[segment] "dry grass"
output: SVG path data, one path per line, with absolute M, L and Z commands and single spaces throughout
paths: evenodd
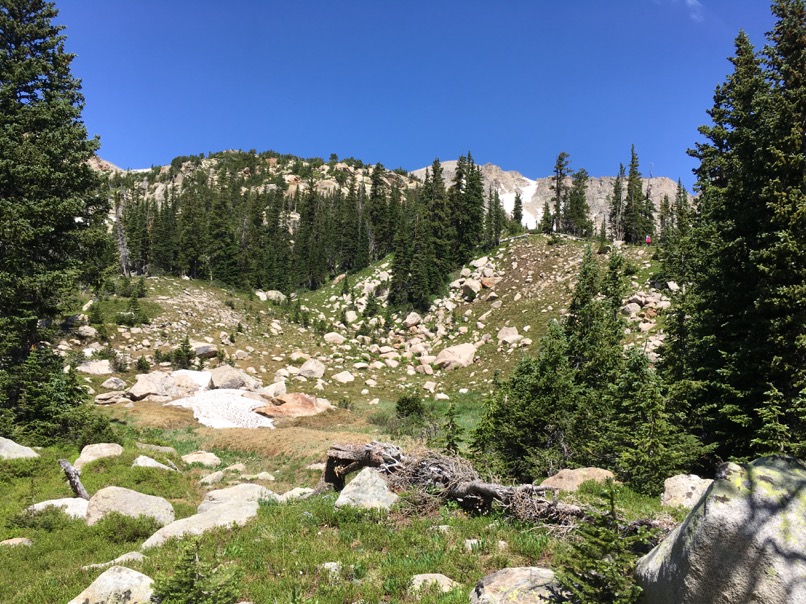
M 192 410 L 175 407 L 166 407 L 161 403 L 145 401 L 139 401 L 131 409 L 118 406 L 107 408 L 108 412 L 115 418 L 135 425 L 140 428 L 153 428 L 169 430 L 191 427 L 197 427 L 201 425 L 194 419 Z
M 200 429 L 199 434 L 204 440 L 206 446 L 215 449 L 240 451 L 248 453 L 253 453 L 266 457 L 285 456 L 307 460 L 324 460 L 327 449 L 334 443 L 354 443 L 363 444 L 373 439 L 369 436 L 353 432 L 330 430 L 318 430 L 300 427 L 288 427 L 274 430 L 262 429 L 224 429 L 220 430 L 208 429 Z

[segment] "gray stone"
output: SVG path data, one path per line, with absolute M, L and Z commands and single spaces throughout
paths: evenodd
M 480 282 L 474 279 L 466 279 L 462 285 L 462 295 L 464 299 L 470 301 L 474 300 L 483 287 Z
M 482 578 L 476 585 L 470 595 L 470 604 L 535 604 L 546 603 L 554 601 L 551 596 L 555 576 L 553 571 L 539 567 L 513 567 L 503 569 Z
M 111 391 L 99 394 L 94 399 L 95 404 L 100 405 L 108 405 L 120 403 L 129 403 L 131 400 L 124 391 L 116 390 L 118 391 Z
M 441 368 L 448 370 L 462 367 L 466 367 L 472 364 L 475 358 L 476 347 L 470 343 L 465 343 L 443 349 L 436 357 L 434 364 Z
M 23 537 L 18 537 L 14 538 L 10 538 L 2 541 L 0 541 L 0 546 L 5 547 L 18 547 L 16 546 L 30 547 L 33 543 L 30 539 Z
M 713 481 L 710 479 L 704 479 L 694 475 L 678 475 L 668 478 L 664 482 L 664 491 L 661 497 L 661 505 L 666 506 L 680 506 L 691 509 L 697 504 L 702 496 Z
M 192 453 L 182 456 L 182 461 L 188 464 L 199 464 L 209 468 L 214 468 L 221 464 L 221 459 L 212 453 L 204 451 L 197 451 Z
M 141 552 L 128 552 L 108 562 L 85 565 L 80 568 L 85 571 L 94 569 L 105 568 L 114 565 L 120 565 L 124 563 L 140 563 L 144 561 L 146 557 Z
M 123 447 L 116 443 L 98 443 L 85 446 L 82 448 L 80 456 L 73 464 L 76 469 L 80 470 L 88 463 L 102 458 L 115 457 L 122 455 L 124 451 Z
M 413 576 L 410 582 L 409 591 L 414 594 L 422 589 L 430 589 L 432 585 L 436 585 L 441 592 L 446 593 L 460 586 L 460 584 L 446 576 L 438 573 L 429 573 L 425 574 L 420 574 Z
M 150 604 L 153 591 L 152 587 L 153 581 L 150 577 L 139 572 L 120 566 L 112 566 L 98 577 L 93 583 L 67 604 Z
M 685 603 L 690 604 L 798 604 L 806 601 L 806 558 L 803 553 L 806 540 L 806 464 L 793 458 L 765 457 L 743 467 L 733 463 L 722 464 L 715 480 L 684 521 L 648 554 L 637 562 L 636 577 L 646 601 L 655 604 Z
M 36 458 L 40 455 L 32 449 L 18 444 L 10 439 L 0 437 L 0 459 Z
M 83 339 L 93 339 L 97 338 L 98 334 L 97 330 L 93 327 L 88 325 L 83 325 L 78 328 L 76 332 L 79 337 Z
M 315 490 L 311 488 L 303 487 L 297 487 L 283 494 L 278 496 L 278 500 L 282 503 L 286 503 L 292 500 L 299 499 L 304 499 L 314 494 Z
M 335 332 L 329 332 L 323 336 L 324 341 L 330 344 L 339 345 L 343 344 L 346 340 L 346 338 L 340 334 Z
M 208 485 L 217 484 L 224 480 L 225 476 L 224 471 L 216 471 L 206 476 L 199 480 L 199 484 Z
M 561 491 L 569 492 L 573 492 L 577 491 L 580 485 L 588 481 L 604 482 L 608 479 L 614 479 L 613 473 L 608 470 L 592 467 L 587 468 L 567 469 L 561 470 L 556 474 L 544 480 L 539 486 L 544 487 L 557 488 Z
M 339 383 L 344 384 L 351 382 L 355 380 L 354 376 L 348 371 L 343 371 L 332 376 L 333 380 Z
M 162 526 L 173 522 L 175 517 L 173 508 L 169 502 L 164 498 L 145 494 L 121 487 L 111 486 L 99 490 L 90 498 L 87 510 L 86 520 L 88 525 L 94 525 L 110 513 L 115 512 L 135 518 L 142 515 L 153 518 Z
M 128 392 L 131 398 L 136 401 L 144 399 L 147 397 L 163 397 L 167 398 L 171 396 L 175 387 L 175 382 L 169 373 L 158 371 L 147 374 L 138 374 L 134 385 L 130 388 Z
M 112 377 L 104 381 L 101 385 L 101 387 L 107 390 L 122 391 L 126 389 L 126 385 L 125 381 L 120 378 L 116 377 Z
M 209 390 L 212 384 L 212 374 L 208 371 L 201 371 L 181 369 L 170 373 L 177 388 L 187 392 L 204 391 Z
M 244 389 L 253 391 L 260 387 L 256 379 L 240 370 L 225 364 L 212 370 L 212 382 L 213 388 L 220 389 Z
M 316 359 L 308 359 L 300 368 L 298 375 L 300 375 L 308 379 L 318 379 L 323 377 L 326 369 L 324 364 Z
M 76 368 L 76 372 L 92 375 L 105 375 L 114 373 L 109 360 L 104 359 L 102 360 L 90 360 L 80 363 Z
M 378 509 L 389 510 L 399 497 L 391 492 L 386 482 L 377 471 L 368 467 L 362 470 L 341 492 L 335 504 L 336 507 L 350 506 L 365 509 Z
M 156 445 L 148 443 L 136 442 L 136 447 L 139 449 L 151 451 L 171 455 L 178 455 L 177 451 L 173 447 Z
M 411 311 L 403 321 L 403 327 L 407 329 L 420 324 L 422 320 L 422 317 L 418 313 Z
M 197 358 L 207 359 L 214 358 L 218 355 L 218 346 L 214 344 L 203 342 L 190 342 L 190 346 Z
M 27 509 L 32 512 L 40 512 L 49 507 L 54 507 L 60 509 L 71 518 L 82 519 L 86 517 L 89 501 L 82 498 L 62 498 L 58 499 L 48 500 L 31 505 Z
M 277 501 L 278 497 L 275 493 L 268 489 L 259 485 L 245 483 L 222 489 L 210 491 L 197 509 L 197 513 L 203 513 L 219 507 L 225 507 L 229 505 L 238 505 L 243 503 L 252 502 L 257 503 L 262 500 L 270 501 L 271 500 Z
M 171 467 L 161 463 L 147 456 L 141 455 L 136 458 L 132 464 L 132 467 L 141 467 L 152 468 L 167 471 L 177 471 Z

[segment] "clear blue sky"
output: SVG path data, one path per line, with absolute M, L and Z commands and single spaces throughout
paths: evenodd
M 680 178 L 690 187 L 694 162 L 684 153 L 697 139 L 697 126 L 705 122 L 715 86 L 729 73 L 734 38 L 741 27 L 758 47 L 773 24 L 767 0 L 501 0 L 497 1 L 269 0 L 56 0 L 70 51 L 78 54 L 72 70 L 82 81 L 87 102 L 84 116 L 89 132 L 101 136 L 101 156 L 125 169 L 167 164 L 173 157 L 234 148 L 278 151 L 308 157 L 349 156 L 411 170 L 470 151 L 478 163 L 490 162 L 533 178 L 548 175 L 560 150 L 570 153 L 573 168 L 585 167 L 593 176 L 613 175 L 635 143 L 643 173 Z

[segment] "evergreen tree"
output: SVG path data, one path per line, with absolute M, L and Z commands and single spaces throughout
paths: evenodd
M 691 425 L 701 431 L 703 441 L 716 447 L 715 458 L 748 458 L 770 449 L 770 443 L 785 453 L 800 455 L 806 448 L 806 416 L 802 402 L 806 381 L 806 317 L 803 306 L 806 279 L 804 213 L 806 94 L 803 75 L 806 71 L 806 11 L 802 0 L 783 0 L 772 3 L 777 20 L 763 54 L 758 56 L 743 31 L 737 38 L 733 72 L 716 90 L 710 116 L 713 124 L 699 128 L 705 139 L 690 153 L 701 162 L 696 172 L 700 209 L 694 228 L 688 287 L 685 297 L 676 300 L 676 320 L 671 326 L 664 371 L 676 380 L 672 392 L 677 401 L 688 406 Z
M 554 222 L 554 218 L 551 212 L 550 207 L 548 200 L 545 200 L 540 222 L 538 226 L 539 231 L 544 234 L 551 234 Z
M 571 189 L 568 198 L 568 211 L 566 219 L 568 230 L 571 234 L 581 237 L 589 237 L 593 235 L 593 224 L 589 218 L 590 210 L 586 197 L 589 178 L 587 171 L 583 168 L 576 171 L 573 177 Z
M 98 148 L 97 139 L 89 139 L 81 117 L 84 102 L 79 83 L 70 73 L 70 65 L 74 56 L 65 52 L 61 26 L 52 24 L 58 12 L 52 3 L 32 0 L 3 2 L 0 12 L 0 331 L 0 368 L 20 362 L 43 336 L 40 328 L 59 316 L 70 301 L 71 290 L 80 274 L 85 251 L 81 238 L 84 231 L 105 218 L 108 205 L 98 194 L 98 179 L 87 163 Z
M 647 217 L 647 198 L 644 194 L 637 154 L 633 145 L 631 149 L 631 158 L 628 169 L 626 193 L 623 205 L 623 240 L 628 243 L 639 244 L 644 242 L 646 235 L 653 235 L 653 226 L 651 216 Z
M 620 164 L 618 175 L 614 181 L 612 193 L 609 202 L 609 222 L 611 229 L 611 235 L 616 242 L 624 239 L 624 211 L 623 184 L 626 174 L 623 164 Z
M 554 192 L 553 197 L 554 204 L 553 223 L 553 228 L 555 232 L 565 232 L 565 220 L 566 216 L 568 187 L 566 180 L 572 173 L 569 167 L 570 165 L 569 154 L 565 152 L 560 152 L 556 160 L 552 180 L 551 188 Z
M 516 226 L 518 231 L 523 230 L 523 204 L 520 192 L 516 192 L 513 209 L 512 219 Z

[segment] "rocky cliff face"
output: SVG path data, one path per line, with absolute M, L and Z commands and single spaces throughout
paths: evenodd
M 480 166 L 486 190 L 491 187 L 498 191 L 507 214 L 512 213 L 516 193 L 520 193 L 523 201 L 524 215 L 524 224 L 533 229 L 540 220 L 545 202 L 552 200 L 551 177 L 531 179 L 515 171 L 507 171 L 490 163 Z M 608 199 L 612 192 L 615 177 L 591 177 L 588 187 L 587 198 L 592 217 L 598 226 L 608 213 Z M 649 189 L 651 198 L 658 209 L 664 195 L 668 195 L 671 201 L 675 198 L 677 183 L 666 177 L 643 178 L 644 190 Z M 443 177 L 448 185 L 453 180 L 457 161 L 442 162 Z M 413 175 L 421 179 L 425 177 L 426 168 L 414 170 Z M 567 182 L 570 187 L 570 178 Z

